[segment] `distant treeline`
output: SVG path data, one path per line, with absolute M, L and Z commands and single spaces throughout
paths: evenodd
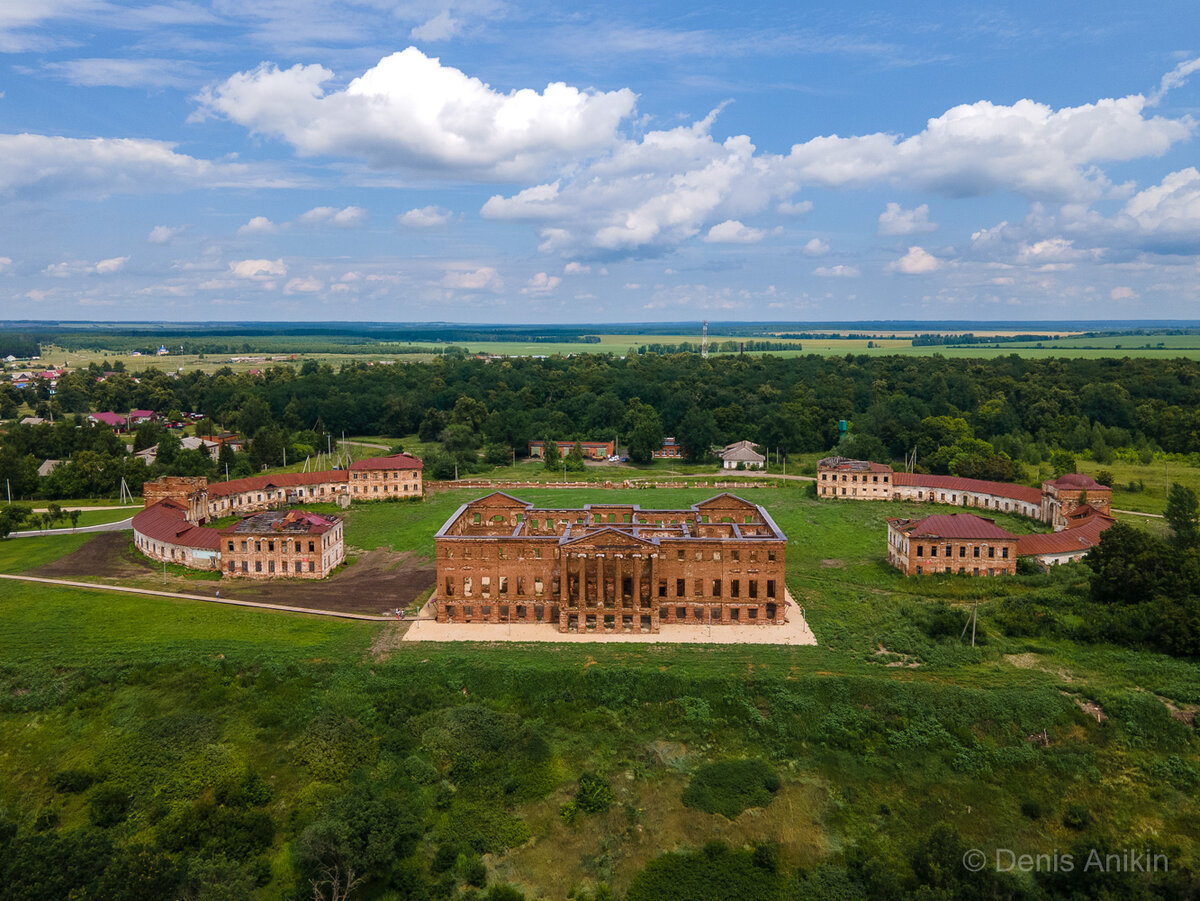
M 0 337 L 0 357 L 12 356 L 20 358 L 27 358 L 40 355 L 40 341 L 36 335 L 25 333 L 1 332 Z
M 596 335 L 562 334 L 545 334 L 534 332 L 500 332 L 453 330 L 430 330 L 426 332 L 405 331 L 402 342 L 373 335 L 288 333 L 284 331 L 268 336 L 242 333 L 227 335 L 172 335 L 154 334 L 152 338 L 141 334 L 83 333 L 68 333 L 52 336 L 53 343 L 72 351 L 86 350 L 119 353 L 153 353 L 161 345 L 173 353 L 217 355 L 223 354 L 348 353 L 392 354 L 396 355 L 430 353 L 430 347 L 415 342 L 436 343 L 442 349 L 466 349 L 447 342 L 490 342 L 599 344 L 601 339 Z
M 1019 342 L 1033 342 L 1055 340 L 1060 340 L 1063 336 L 1059 335 L 1039 334 L 1030 334 L 987 336 L 979 336 L 971 333 L 955 334 L 947 334 L 925 333 L 913 337 L 911 346 L 947 346 L 1008 343 Z
M 825 332 L 794 332 L 790 333 L 780 333 L 773 336 L 781 339 L 800 340 L 818 340 L 822 339 L 841 340 L 859 340 L 876 339 L 884 336 L 872 333 L 853 333 Z M 897 335 L 893 334 L 887 337 L 895 339 Z
M 803 349 L 801 344 L 782 341 L 753 340 L 748 339 L 743 341 L 728 340 L 722 341 L 709 341 L 709 351 L 716 353 L 737 353 L 741 352 L 754 353 L 776 351 L 797 351 Z M 645 354 L 700 353 L 703 345 L 699 342 L 681 342 L 677 344 L 652 343 L 639 346 L 638 353 Z

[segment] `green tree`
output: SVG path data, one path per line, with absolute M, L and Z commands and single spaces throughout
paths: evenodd
M 557 470 L 561 465 L 561 454 L 557 443 L 553 440 L 547 439 L 544 444 L 543 450 L 544 466 L 545 470 Z
M 566 457 L 566 470 L 572 472 L 583 472 L 585 469 L 585 463 L 581 444 L 577 440 L 574 444 Z
M 1173 543 L 1180 548 L 1191 549 L 1200 545 L 1200 504 L 1194 491 L 1179 483 L 1172 483 L 1168 495 L 1165 518 L 1171 529 Z
M 679 427 L 679 441 L 687 460 L 694 463 L 713 462 L 712 447 L 718 443 L 720 437 L 714 416 L 710 410 L 694 407 L 685 415 Z
M 627 418 L 629 435 L 628 442 L 630 461 L 643 464 L 651 462 L 654 452 L 663 447 L 664 431 L 658 412 L 648 405 L 639 403 L 631 412 Z

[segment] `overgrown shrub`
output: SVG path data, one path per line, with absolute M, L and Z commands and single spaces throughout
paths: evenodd
M 89 770 L 79 769 L 67 769 L 58 771 L 51 776 L 49 782 L 56 791 L 67 794 L 77 794 L 85 791 L 98 781 L 96 774 Z
M 124 788 L 114 785 L 103 785 L 95 790 L 89 801 L 89 819 L 93 825 L 103 828 L 108 828 L 116 825 L 124 821 L 131 801 L 129 794 Z
M 586 813 L 599 813 L 608 809 L 616 799 L 610 783 L 598 774 L 588 772 L 580 776 L 575 800 L 579 809 Z
M 780 779 L 767 763 L 760 759 L 744 759 L 713 762 L 700 767 L 692 777 L 682 795 L 683 803 L 687 806 L 733 819 L 749 807 L 766 807 L 780 787 Z

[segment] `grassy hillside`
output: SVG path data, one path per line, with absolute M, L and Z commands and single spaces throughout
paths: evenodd
M 187 870 L 187 885 L 245 886 L 238 898 L 311 897 L 312 844 L 328 828 L 344 829 L 368 876 L 352 898 L 471 898 L 470 883 L 511 883 L 530 898 L 691 897 L 689 877 L 720 861 L 720 885 L 705 877 L 707 897 L 818 897 L 811 880 L 828 884 L 863 854 L 899 879 L 897 898 L 931 878 L 914 855 L 944 823 L 972 847 L 1037 853 L 1084 842 L 1168 846 L 1173 869 L 1195 868 L 1199 743 L 1190 719 L 1200 705 L 1200 673 L 1192 663 L 1155 654 L 1004 631 L 1005 601 L 1066 598 L 1084 573 L 1080 568 L 991 581 L 952 576 L 906 580 L 883 563 L 885 517 L 917 510 L 909 505 L 819 503 L 798 486 L 740 491 L 768 508 L 789 537 L 788 582 L 821 643 L 818 647 L 621 645 L 406 645 L 395 640 L 400 626 L 330 622 L 175 601 L 0 584 L 0 819 L 16 822 L 21 850 L 57 835 L 75 843 L 94 833 Z M 347 543 L 432 554 L 432 533 L 471 492 L 452 492 L 418 504 L 357 505 L 347 513 Z M 658 507 L 691 503 L 713 492 L 647 489 L 599 495 Z M 534 502 L 569 506 L 598 493 L 539 489 L 519 493 Z M 976 601 L 980 609 L 976 648 L 958 638 Z M 86 538 L 69 536 L 35 545 L 65 554 Z M 27 568 L 11 540 L 0 544 L 9 569 Z M 1005 527 L 1028 531 L 1032 524 L 1001 516 Z

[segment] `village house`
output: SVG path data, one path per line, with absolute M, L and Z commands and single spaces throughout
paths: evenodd
M 782 624 L 786 617 L 784 570 L 787 539 L 763 507 L 725 493 L 682 510 L 646 510 L 631 504 L 589 504 L 577 509 L 542 508 L 499 492 L 461 506 L 435 535 L 437 563 L 436 604 L 438 622 L 553 622 L 560 631 L 613 632 L 658 632 L 662 624 Z
M 683 449 L 674 437 L 665 438 L 662 446 L 652 452 L 653 459 L 682 459 L 684 455 Z
M 757 451 L 754 444 L 748 440 L 744 440 L 725 446 L 718 454 L 722 462 L 722 467 L 726 469 L 737 469 L 740 463 L 742 469 L 764 469 L 766 464 L 766 456 Z
M 906 575 L 926 575 L 943 572 L 987 576 L 1015 574 L 1018 538 L 989 519 L 966 513 L 932 515 L 921 519 L 888 518 L 888 562 Z

